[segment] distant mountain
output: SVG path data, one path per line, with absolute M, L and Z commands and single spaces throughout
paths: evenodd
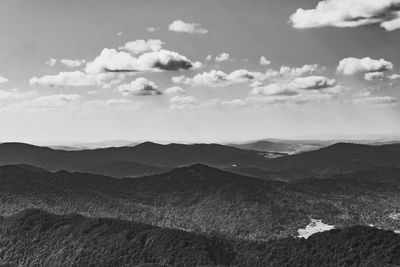
M 38 210 L 27 210 L 0 221 L 0 238 L 1 254 L 0 263 L 4 266 L 398 266 L 400 262 L 400 251 L 398 247 L 400 235 L 391 232 L 368 227 L 353 227 L 314 234 L 308 239 L 300 239 L 288 238 L 265 242 L 238 241 L 215 235 L 203 235 L 168 229 L 159 228 L 143 224 L 112 219 L 92 219 L 73 214 L 61 216 Z
M 87 172 L 95 174 L 100 174 L 120 178 L 131 178 L 143 176 L 150 175 L 157 173 L 167 172 L 172 168 L 164 167 L 160 167 L 148 165 L 130 161 L 111 161 L 100 165 L 86 170 Z
M 266 152 L 275 152 L 277 156 L 281 156 L 285 154 L 292 154 L 312 150 L 318 149 L 326 145 L 324 143 L 308 142 L 300 142 L 302 141 L 297 142 L 293 141 L 293 142 L 270 141 L 264 140 L 260 140 L 262 141 L 257 141 L 245 143 L 233 144 L 228 144 L 228 145 L 242 149 L 251 150 L 261 151 Z
M 348 173 L 361 170 L 372 169 L 378 167 L 400 167 L 400 145 L 396 144 L 384 145 L 379 146 L 344 143 L 338 143 L 327 147 L 316 150 L 270 160 L 264 165 L 263 169 L 266 170 L 273 171 L 293 169 L 301 169 L 319 176 L 331 176 L 332 174 L 343 173 Z
M 398 193 L 400 189 L 400 169 L 392 168 L 380 168 L 342 175 L 337 175 L 329 179 L 307 179 L 288 183 L 284 182 L 271 181 L 244 176 L 197 164 L 188 167 L 178 168 L 165 173 L 133 179 L 115 179 L 100 175 L 59 171 L 54 173 L 32 171 L 25 167 L 9 165 L 0 168 L 0 215 L 10 215 L 28 208 L 39 208 L 58 213 L 70 213 L 74 212 L 94 217 L 111 217 L 137 221 L 162 227 L 181 229 L 202 233 L 210 233 L 217 232 L 231 237 L 260 240 L 285 237 L 297 235 L 297 230 L 309 224 L 310 218 L 318 219 L 335 226 L 368 225 L 372 224 L 380 228 L 395 230 L 400 230 L 399 222 L 396 218 L 400 204 Z
M 94 170 L 98 173 L 120 177 L 123 174 L 129 177 L 134 177 L 146 174 L 153 174 L 165 170 L 165 168 L 178 167 L 198 163 L 206 164 L 211 166 L 220 167 L 229 167 L 233 165 L 242 166 L 256 166 L 264 163 L 266 159 L 256 151 L 243 150 L 226 146 L 214 144 L 197 144 L 191 145 L 175 144 L 163 145 L 147 142 L 131 147 L 118 147 L 90 150 L 69 151 L 52 149 L 47 147 L 41 147 L 20 143 L 6 143 L 0 144 L 0 165 L 11 164 L 29 164 L 52 171 L 62 170 L 90 172 Z M 122 174 L 119 168 L 122 163 L 126 168 Z

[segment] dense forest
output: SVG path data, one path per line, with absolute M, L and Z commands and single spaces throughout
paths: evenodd
M 188 230 L 200 233 L 212 233 L 217 232 L 231 237 L 255 240 L 263 240 L 297 235 L 297 230 L 306 226 L 313 219 L 320 219 L 329 224 L 337 226 L 372 225 L 383 229 L 400 230 L 399 210 L 400 204 L 400 170 L 395 168 L 382 168 L 334 176 L 329 179 L 308 179 L 288 183 L 254 178 L 239 175 L 202 165 L 195 165 L 178 169 L 162 174 L 133 179 L 115 179 L 108 177 L 83 173 L 74 173 L 63 171 L 52 173 L 24 165 L 0 167 L 0 212 L 4 215 L 10 215 L 29 208 L 39 208 L 59 214 L 78 213 L 92 217 L 107 217 L 131 220 L 162 227 Z
M 91 219 L 75 214 L 61 216 L 52 214 L 39 210 L 27 210 L 0 221 L 0 259 L 4 266 L 84 266 L 227 266 L 398 266 L 400 262 L 400 235 L 391 232 L 368 227 L 357 226 L 344 229 L 338 229 L 316 234 L 308 239 L 288 238 L 266 242 L 254 242 L 231 239 L 216 235 L 201 235 L 178 230 L 164 229 L 143 224 L 113 219 Z

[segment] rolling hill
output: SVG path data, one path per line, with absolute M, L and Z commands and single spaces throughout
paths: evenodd
M 344 143 L 338 143 L 327 147 L 316 150 L 279 158 L 269 160 L 264 167 L 265 170 L 274 171 L 292 169 L 301 169 L 310 172 L 317 176 L 328 176 L 339 173 L 346 173 L 379 167 L 400 167 L 400 145 L 398 144 L 383 145 L 379 146 Z
M 64 170 L 89 172 L 93 171 L 97 173 L 119 177 L 123 176 L 130 177 L 134 177 L 157 173 L 164 171 L 169 168 L 177 167 L 199 163 L 217 167 L 229 167 L 233 165 L 244 166 L 256 166 L 264 163 L 266 159 L 256 151 L 240 150 L 240 149 L 214 144 L 198 144 L 190 145 L 176 144 L 162 145 L 150 142 L 146 142 L 133 147 L 115 147 L 102 149 L 73 151 L 57 150 L 46 147 L 41 147 L 20 143 L 6 143 L 0 144 L 0 165 L 13 164 L 28 164 L 43 168 L 52 171 Z M 121 173 L 121 165 L 125 170 Z
M 5 266 L 306 266 L 396 266 L 400 264 L 400 251 L 398 247 L 400 235 L 391 232 L 368 227 L 353 227 L 315 234 L 308 239 L 296 239 L 292 238 L 280 239 L 267 242 L 254 242 L 235 240 L 215 235 L 203 235 L 176 230 L 159 228 L 139 223 L 120 220 L 99 218 L 93 219 L 73 214 L 61 216 L 38 210 L 27 210 L 0 221 L 0 265 Z
M 294 181 L 290 183 L 253 178 L 228 172 L 203 165 L 198 164 L 180 168 L 165 173 L 132 179 L 116 179 L 100 175 L 59 171 L 54 173 L 33 171 L 25 166 L 0 166 L 0 215 L 7 216 L 29 208 L 38 208 L 57 213 L 78 213 L 93 217 L 107 217 L 131 220 L 162 227 L 188 230 L 200 233 L 210 233 L 217 232 L 231 237 L 258 240 L 278 238 L 296 235 L 299 228 L 304 228 L 312 219 L 319 219 L 329 224 L 338 226 L 365 225 L 373 224 L 382 229 L 400 230 L 400 222 L 397 218 L 400 204 L 400 169 L 392 168 L 380 168 L 335 176 L 328 179 L 310 179 Z

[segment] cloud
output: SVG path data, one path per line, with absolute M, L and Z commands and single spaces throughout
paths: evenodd
M 3 83 L 5 83 L 9 81 L 7 78 L 0 76 L 0 84 Z
M 35 91 L 21 91 L 20 89 L 14 88 L 16 89 L 6 90 L 0 90 L 0 100 L 9 99 L 24 99 L 32 97 L 38 93 Z
M 390 79 L 393 80 L 400 79 L 400 74 L 393 74 L 387 77 Z
M 149 27 L 148 26 L 147 31 L 152 32 L 154 32 L 158 30 L 160 28 L 158 27 Z
M 354 27 L 371 24 L 379 24 L 388 31 L 391 31 L 400 28 L 400 14 L 398 10 L 400 6 L 400 0 L 324 0 L 319 2 L 315 8 L 306 10 L 300 8 L 290 17 L 290 21 L 295 28 L 312 28 L 329 26 L 340 27 Z
M 364 96 L 366 97 L 362 97 L 353 99 L 353 103 L 363 105 L 387 105 L 394 104 L 398 102 L 396 98 L 391 96 Z
M 120 50 L 124 50 L 129 52 L 133 54 L 141 54 L 145 52 L 159 51 L 165 43 L 162 41 L 158 39 L 150 39 L 148 40 L 139 40 L 127 42 L 124 46 L 119 47 Z
M 204 59 L 207 61 L 211 61 L 212 59 L 212 55 L 210 54 Z
M 117 91 L 121 93 L 123 95 L 132 95 L 141 96 L 158 95 L 162 95 L 161 91 L 158 90 L 158 86 L 153 82 L 141 77 L 140 77 L 128 84 L 123 84 L 119 86 L 118 87 Z
M 180 87 L 174 86 L 173 87 L 167 88 L 165 91 L 166 94 L 171 95 L 180 95 L 188 93 L 186 92 L 188 91 Z
M 74 59 L 76 60 L 70 59 L 62 59 L 61 58 L 60 63 L 70 68 L 74 68 L 82 66 L 86 61 L 85 59 Z
M 289 82 L 285 83 L 274 83 L 264 86 L 257 86 L 253 88 L 250 92 L 251 95 L 256 96 L 278 96 L 289 97 L 301 95 L 316 95 L 320 94 L 331 95 L 337 95 L 343 90 L 340 86 L 336 86 L 335 80 L 331 79 L 321 76 L 309 76 L 307 77 L 302 77 L 296 78 Z
M 352 57 L 348 57 L 350 58 L 345 58 L 340 61 L 337 68 L 337 72 L 345 75 L 351 75 L 359 73 L 376 72 L 382 72 L 394 69 L 393 68 L 393 64 L 390 62 L 383 59 L 376 60 L 369 57 L 367 57 L 360 59 Z
M 215 61 L 217 62 L 221 62 L 228 61 L 230 57 L 229 53 L 224 52 L 219 55 L 215 57 Z
M 364 79 L 368 81 L 379 80 L 384 79 L 385 77 L 384 73 L 382 72 L 369 72 L 364 74 Z
M 200 73 L 196 75 L 192 78 L 188 78 L 184 76 L 173 77 L 172 80 L 174 83 L 178 83 L 187 84 L 194 86 L 204 85 L 212 87 L 216 87 L 225 86 L 237 83 L 242 83 L 254 80 L 255 79 L 261 79 L 263 76 L 263 74 L 258 72 L 251 72 L 247 70 L 241 69 L 240 70 L 236 70 L 228 74 L 222 71 L 216 70 L 211 70 L 210 72 L 206 72 Z
M 88 74 L 81 71 L 74 71 L 72 72 L 61 72 L 55 75 L 48 75 L 38 78 L 39 77 L 34 77 L 30 79 L 29 84 L 32 86 L 62 87 L 72 87 L 93 86 L 97 86 L 95 85 L 104 86 L 114 78 L 114 75 L 109 73 L 92 74 Z
M 148 52 L 136 57 L 126 52 L 106 48 L 102 50 L 101 54 L 92 61 L 87 63 L 85 70 L 88 73 L 115 72 L 137 72 L 161 70 L 183 70 L 193 68 L 197 68 L 201 66 L 201 63 L 197 62 L 193 62 L 186 57 L 175 52 L 167 50 L 163 50 Z
M 271 61 L 268 60 L 265 56 L 261 56 L 259 61 L 260 65 L 261 65 L 265 66 L 270 65 Z
M 202 29 L 200 24 L 192 23 L 187 23 L 181 20 L 175 20 L 170 24 L 168 29 L 171 31 L 177 32 L 190 33 L 194 34 L 195 33 L 200 34 L 204 34 L 208 33 L 208 30 L 203 28 Z
M 317 64 L 313 65 L 305 65 L 301 67 L 297 68 L 293 68 L 282 66 L 278 71 L 271 69 L 268 70 L 264 73 L 258 72 L 254 72 L 243 69 L 236 70 L 228 74 L 222 71 L 218 70 L 212 70 L 208 72 L 200 73 L 191 78 L 185 77 L 184 75 L 172 77 L 172 82 L 180 84 L 187 84 L 193 86 L 200 86 L 221 87 L 239 83 L 252 82 L 253 87 L 259 86 L 261 85 L 261 81 L 278 79 L 289 80 L 296 78 L 309 73 L 313 73 L 321 69 Z
M 196 103 L 196 99 L 192 96 L 175 96 L 170 99 L 171 106 L 169 107 L 172 109 L 193 108 L 195 103 Z
M 317 90 L 323 89 L 330 88 L 336 85 L 336 83 L 334 79 L 329 79 L 325 77 L 321 76 L 309 76 L 307 77 L 303 77 L 297 78 L 292 81 L 291 86 L 298 89 Z
M 56 62 L 57 64 L 57 59 L 53 58 L 49 58 L 49 59 L 45 61 L 45 65 L 51 66 L 51 67 L 55 66 Z

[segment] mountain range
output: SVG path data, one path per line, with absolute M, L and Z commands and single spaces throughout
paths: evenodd
M 341 173 L 349 173 L 361 170 L 383 167 L 400 167 L 400 145 L 396 144 L 378 145 L 368 145 L 345 143 L 339 143 L 315 150 L 274 158 L 267 158 L 263 152 L 252 150 L 247 150 L 216 144 L 172 144 L 164 145 L 148 142 L 131 147 L 116 147 L 100 149 L 72 151 L 58 150 L 46 147 L 41 147 L 20 143 L 6 143 L 0 144 L 0 165 L 15 164 L 28 164 L 51 171 L 57 171 L 61 170 L 96 173 L 120 178 L 127 177 L 137 177 L 164 172 L 175 168 L 199 163 L 245 175 L 268 179 L 285 181 L 315 177 L 322 178 Z
M 62 171 L 53 173 L 24 165 L 0 166 L 0 215 L 11 215 L 28 208 L 38 208 L 57 213 L 78 213 L 94 217 L 110 217 L 136 221 L 163 227 L 188 230 L 201 233 L 210 233 L 217 232 L 230 237 L 257 240 L 279 238 L 296 235 L 299 228 L 304 228 L 312 219 L 320 219 L 329 224 L 337 226 L 366 225 L 374 225 L 382 229 L 400 230 L 400 222 L 397 218 L 399 212 L 400 168 L 381 168 L 337 175 L 324 179 L 313 178 L 288 182 L 272 181 L 235 174 L 203 165 L 198 164 L 175 169 L 165 173 L 133 179 L 117 179 L 100 175 Z
M 40 210 L 31 209 L 0 220 L 0 266 L 193 266 L 396 266 L 400 265 L 399 234 L 374 228 L 357 226 L 344 229 L 337 229 L 322 233 L 318 233 L 307 239 L 286 238 L 267 242 L 256 242 L 231 239 L 216 235 L 202 235 L 179 230 L 165 229 L 139 223 L 113 219 L 98 218 L 94 219 L 75 214 L 60 216 Z

